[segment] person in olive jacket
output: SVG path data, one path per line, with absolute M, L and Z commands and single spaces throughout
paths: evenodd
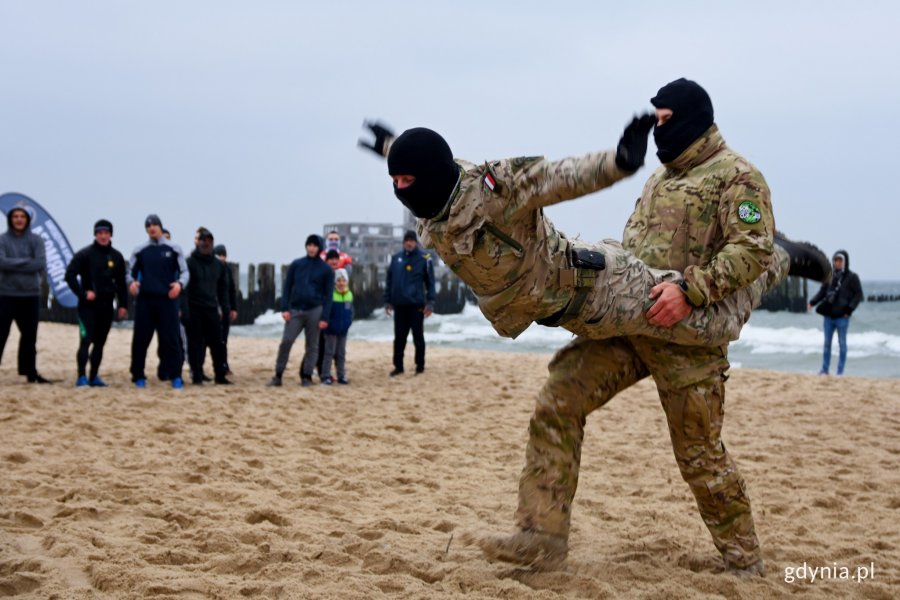
M 859 277 L 849 269 L 849 256 L 846 250 L 838 250 L 833 256 L 833 275 L 831 281 L 824 283 L 818 292 L 811 298 L 808 308 L 818 305 L 815 311 L 824 316 L 824 341 L 823 362 L 819 375 L 828 375 L 830 366 L 832 340 L 834 332 L 838 332 L 839 356 L 836 375 L 843 376 L 847 353 L 847 333 L 849 326 L 850 317 L 863 299 L 863 293 Z
M 94 225 L 94 242 L 78 251 L 67 267 L 65 278 L 67 284 L 79 299 L 77 308 L 79 323 L 80 341 L 76 356 L 77 374 L 76 386 L 106 387 L 106 383 L 99 377 L 99 369 L 106 341 L 115 315 L 120 321 L 127 316 L 128 298 L 126 279 L 126 263 L 123 255 L 112 247 L 113 224 L 105 219 L 100 219 Z M 89 358 L 90 362 L 89 377 L 86 371 Z

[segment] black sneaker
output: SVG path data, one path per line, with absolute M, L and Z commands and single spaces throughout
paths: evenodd
M 789 275 L 801 277 L 819 282 L 826 282 L 830 280 L 832 273 L 831 264 L 826 254 L 816 246 L 807 242 L 796 242 L 786 238 L 781 232 L 776 232 L 774 238 L 775 243 L 780 246 L 788 253 L 790 260 Z
M 331 385 L 335 382 L 331 376 L 326 376 L 321 378 L 321 380 L 322 384 L 327 385 Z
M 396 368 L 390 372 L 388 376 L 393 377 L 400 375 L 404 373 L 404 371 L 405 370 Z
M 312 377 L 301 376 L 301 386 L 306 387 L 310 387 L 314 384 L 313 383 Z
M 425 369 L 423 368 L 425 367 L 416 367 L 415 371 L 415 375 L 418 375 L 423 373 Z
M 268 382 L 267 382 L 266 386 L 274 387 L 278 387 L 282 386 L 282 380 L 281 376 L 277 375 L 276 375 Z
M 214 381 L 216 385 L 231 385 L 234 383 L 229 380 L 225 377 L 224 376 L 220 377 L 216 377 Z
M 337 383 L 343 385 L 347 385 L 351 382 L 344 377 L 340 377 L 337 379 Z
M 49 384 L 53 383 L 52 381 L 43 377 L 36 372 L 34 374 L 26 376 L 28 383 Z

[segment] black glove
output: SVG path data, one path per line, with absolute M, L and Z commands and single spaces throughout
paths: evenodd
M 648 112 L 639 117 L 635 116 L 625 129 L 617 147 L 615 162 L 620 169 L 629 173 L 634 173 L 643 165 L 648 145 L 648 136 L 657 118 Z
M 358 145 L 368 149 L 380 156 L 386 157 L 389 143 L 395 136 L 392 131 L 379 122 L 371 122 L 365 121 L 364 126 L 371 130 L 375 137 L 374 143 L 369 143 L 362 139 L 358 140 Z

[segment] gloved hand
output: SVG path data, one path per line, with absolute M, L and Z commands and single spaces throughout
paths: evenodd
M 634 173 L 643 165 L 648 146 L 648 136 L 656 120 L 655 116 L 649 113 L 639 116 L 635 116 L 625 129 L 617 147 L 615 162 L 620 169 L 629 173 Z
M 395 136 L 394 133 L 380 122 L 373 122 L 365 121 L 364 126 L 371 130 L 375 137 L 374 143 L 369 143 L 362 139 L 357 140 L 359 146 L 370 150 L 380 156 L 386 157 L 391 142 Z

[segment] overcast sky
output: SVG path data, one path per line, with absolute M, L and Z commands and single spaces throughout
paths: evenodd
M 144 239 L 143 218 L 157 212 L 178 243 L 190 247 L 197 226 L 209 227 L 234 261 L 285 263 L 302 254 L 305 237 L 326 223 L 343 221 L 402 222 L 402 207 L 394 197 L 383 161 L 356 148 L 364 118 L 380 118 L 399 131 L 423 125 L 441 132 L 459 157 L 474 161 L 540 153 L 551 159 L 613 147 L 630 115 L 647 108 L 658 87 L 681 76 L 696 80 L 711 94 L 717 122 L 728 144 L 760 167 L 772 190 L 777 226 L 792 237 L 814 241 L 830 254 L 843 247 L 863 280 L 900 280 L 900 196 L 896 179 L 900 125 L 900 10 L 894 2 L 538 2 L 244 1 L 89 1 L 0 0 L 0 193 L 16 191 L 36 199 L 55 217 L 76 249 L 90 242 L 93 222 L 103 216 L 115 224 L 114 244 L 126 254 Z M 643 183 L 658 163 L 651 140 L 646 166 L 630 179 L 590 196 L 548 210 L 559 229 L 586 239 L 619 238 Z

